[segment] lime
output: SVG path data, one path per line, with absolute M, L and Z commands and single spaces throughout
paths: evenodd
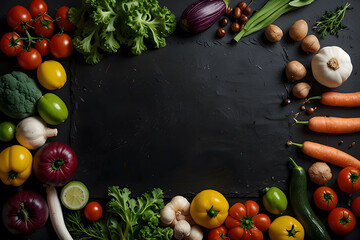
M 73 210 L 78 210 L 83 208 L 87 204 L 89 196 L 89 193 L 87 188 L 82 182 L 78 181 L 72 181 L 68 183 L 67 183 L 63 188 L 60 196 L 62 204 L 68 209 Z
M 14 138 L 15 132 L 15 126 L 12 122 L 6 121 L 0 123 L 0 141 L 4 142 L 8 142 L 12 140 Z

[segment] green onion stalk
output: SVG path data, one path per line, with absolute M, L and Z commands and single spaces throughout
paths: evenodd
M 234 40 L 237 42 L 243 37 L 247 36 L 262 29 L 266 27 L 272 23 L 278 18 L 282 15 L 293 10 L 303 7 L 310 4 L 316 0 L 268 0 L 268 2 L 248 20 L 243 29 L 235 36 Z

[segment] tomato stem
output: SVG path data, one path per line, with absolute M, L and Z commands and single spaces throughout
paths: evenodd
M 249 229 L 253 227 L 254 226 L 252 218 L 254 218 L 252 217 L 254 216 L 250 217 L 246 215 L 247 216 L 243 216 L 240 220 L 241 222 L 240 226 L 243 228 L 248 230 Z
M 296 231 L 295 228 L 294 224 L 292 224 L 292 226 L 290 230 L 286 230 L 288 229 L 285 230 L 288 232 L 288 235 L 286 236 L 290 237 L 294 237 L 295 238 L 296 233 L 300 231 Z
M 340 224 L 345 225 L 346 225 L 352 220 L 349 218 L 349 214 L 348 216 L 345 216 L 345 212 L 343 210 L 343 217 L 340 219 L 339 220 Z
M 61 167 L 62 166 L 66 164 L 66 162 L 64 160 L 60 159 L 56 159 L 52 162 L 51 166 L 53 170 L 59 170 Z

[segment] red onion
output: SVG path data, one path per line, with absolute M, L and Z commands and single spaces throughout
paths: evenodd
M 38 180 L 46 184 L 54 186 L 61 186 L 68 182 L 72 178 L 76 171 L 78 165 L 77 158 L 73 149 L 64 143 L 60 142 L 49 142 L 40 148 L 36 153 L 34 157 L 33 168 L 34 173 Z
M 34 232 L 45 224 L 48 218 L 49 214 L 48 207 L 45 200 L 39 193 L 29 190 L 23 190 L 11 196 L 5 203 L 3 208 L 2 215 L 3 222 L 8 230 L 14 234 L 30 234 Z
M 180 22 L 180 26 L 184 31 L 192 33 L 197 33 L 205 30 L 214 24 L 224 13 L 226 9 L 226 3 L 222 0 L 200 0 L 194 3 L 193 3 L 186 8 L 182 14 Z

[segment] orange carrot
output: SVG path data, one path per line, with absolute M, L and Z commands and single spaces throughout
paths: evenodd
M 295 123 L 303 124 L 307 124 L 310 130 L 317 132 L 326 133 L 340 134 L 343 133 L 350 133 L 359 132 L 360 130 L 360 117 L 354 118 L 329 117 L 321 116 L 317 116 L 309 119 L 309 121 L 299 121 L 295 119 Z
M 303 152 L 307 155 L 313 158 L 317 159 L 342 167 L 352 166 L 357 168 L 360 169 L 360 161 L 354 157 L 338 149 L 325 145 L 309 141 L 306 141 L 302 144 L 290 142 L 289 140 L 288 145 L 292 145 L 300 147 Z
M 333 92 L 326 92 L 321 95 L 322 96 L 317 96 L 311 97 L 307 99 L 309 101 L 315 99 L 320 99 L 321 103 L 325 105 L 331 106 L 344 107 L 360 107 L 360 92 L 345 93 Z

